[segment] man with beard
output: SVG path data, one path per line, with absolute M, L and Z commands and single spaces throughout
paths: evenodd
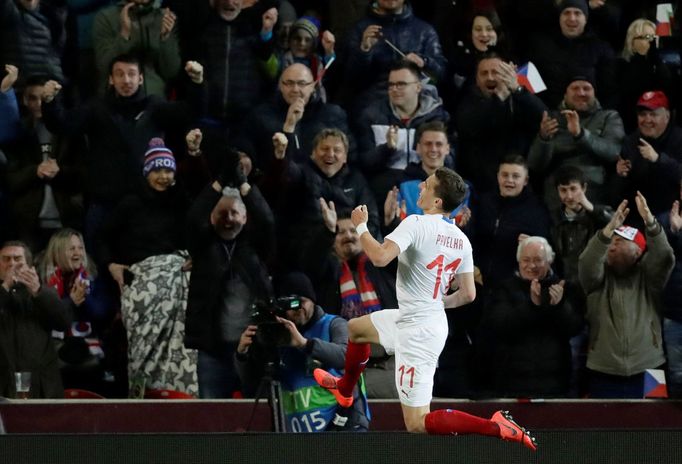
M 271 255 L 274 242 L 274 220 L 272 212 L 256 186 L 247 183 L 236 153 L 230 152 L 233 163 L 227 163 L 221 175 L 198 196 L 188 214 L 187 239 L 192 265 L 186 316 L 185 347 L 198 349 L 198 367 L 199 394 L 201 398 L 229 398 L 240 387 L 233 359 L 242 331 L 249 325 L 252 305 L 257 298 L 265 299 L 273 293 L 264 262 Z
M 569 79 L 563 99 L 558 109 L 543 113 L 540 129 L 529 151 L 528 158 L 529 167 L 534 178 L 545 178 L 544 197 L 550 209 L 558 208 L 560 203 L 555 186 L 555 177 L 559 168 L 569 165 L 579 166 L 586 178 L 592 200 L 603 204 L 609 201 L 607 190 L 609 177 L 619 153 L 624 135 L 623 122 L 617 111 L 603 108 L 595 95 L 594 80 L 590 74 L 574 75 Z
M 317 302 L 327 313 L 338 315 L 348 320 L 386 308 L 393 308 L 397 306 L 394 271 L 374 266 L 363 251 L 358 234 L 352 222 L 350 209 L 337 209 L 332 201 L 328 203 L 322 199 L 320 203 L 323 219 L 317 227 L 312 240 L 308 241 L 301 254 L 304 258 L 302 264 L 308 275 L 313 276 L 313 283 L 318 297 Z M 372 344 L 370 358 L 365 374 L 368 398 L 398 398 L 393 382 L 394 356 L 389 356 L 380 344 Z
M 587 320 L 590 328 L 587 363 L 589 375 L 589 393 L 591 398 L 642 398 L 644 370 L 659 368 L 666 363 L 662 342 L 660 297 L 674 265 L 674 254 L 660 225 L 649 208 L 645 198 L 639 191 L 635 199 L 638 212 L 644 222 L 646 236 L 636 229 L 623 224 L 629 212 L 627 199 L 622 201 L 609 223 L 590 240 L 579 259 L 579 278 L 582 286 L 587 295 Z

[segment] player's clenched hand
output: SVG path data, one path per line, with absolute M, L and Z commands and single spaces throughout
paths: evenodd
M 351 215 L 351 219 L 353 223 L 356 227 L 361 224 L 368 222 L 368 211 L 366 205 L 359 205 L 352 211 Z

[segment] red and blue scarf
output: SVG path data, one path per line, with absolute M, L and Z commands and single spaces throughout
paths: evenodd
M 351 269 L 347 261 L 342 262 L 341 274 L 339 280 L 341 295 L 341 307 L 340 316 L 348 320 L 382 309 L 381 304 L 373 285 L 367 274 L 367 267 L 368 257 L 363 253 L 358 256 L 356 267 L 356 271 L 358 278 L 358 285 L 357 286 Z

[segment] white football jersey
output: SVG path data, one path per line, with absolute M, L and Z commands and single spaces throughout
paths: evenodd
M 399 325 L 410 324 L 443 311 L 443 299 L 455 274 L 473 272 L 474 268 L 471 245 L 466 235 L 450 220 L 439 214 L 411 215 L 404 219 L 394 231 L 385 238 L 398 244 L 399 250 L 396 289 L 400 312 Z

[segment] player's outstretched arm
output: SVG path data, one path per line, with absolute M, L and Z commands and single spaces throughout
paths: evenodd
M 473 271 L 468 273 L 457 274 L 455 277 L 459 288 L 453 293 L 444 297 L 444 308 L 456 308 L 473 302 L 476 296 L 476 291 Z
M 387 265 L 400 254 L 400 249 L 396 243 L 390 240 L 385 240 L 384 243 L 380 243 L 372 236 L 367 227 L 368 213 L 366 205 L 359 205 L 351 212 L 351 219 L 360 237 L 360 242 L 364 251 L 374 266 L 383 267 Z

